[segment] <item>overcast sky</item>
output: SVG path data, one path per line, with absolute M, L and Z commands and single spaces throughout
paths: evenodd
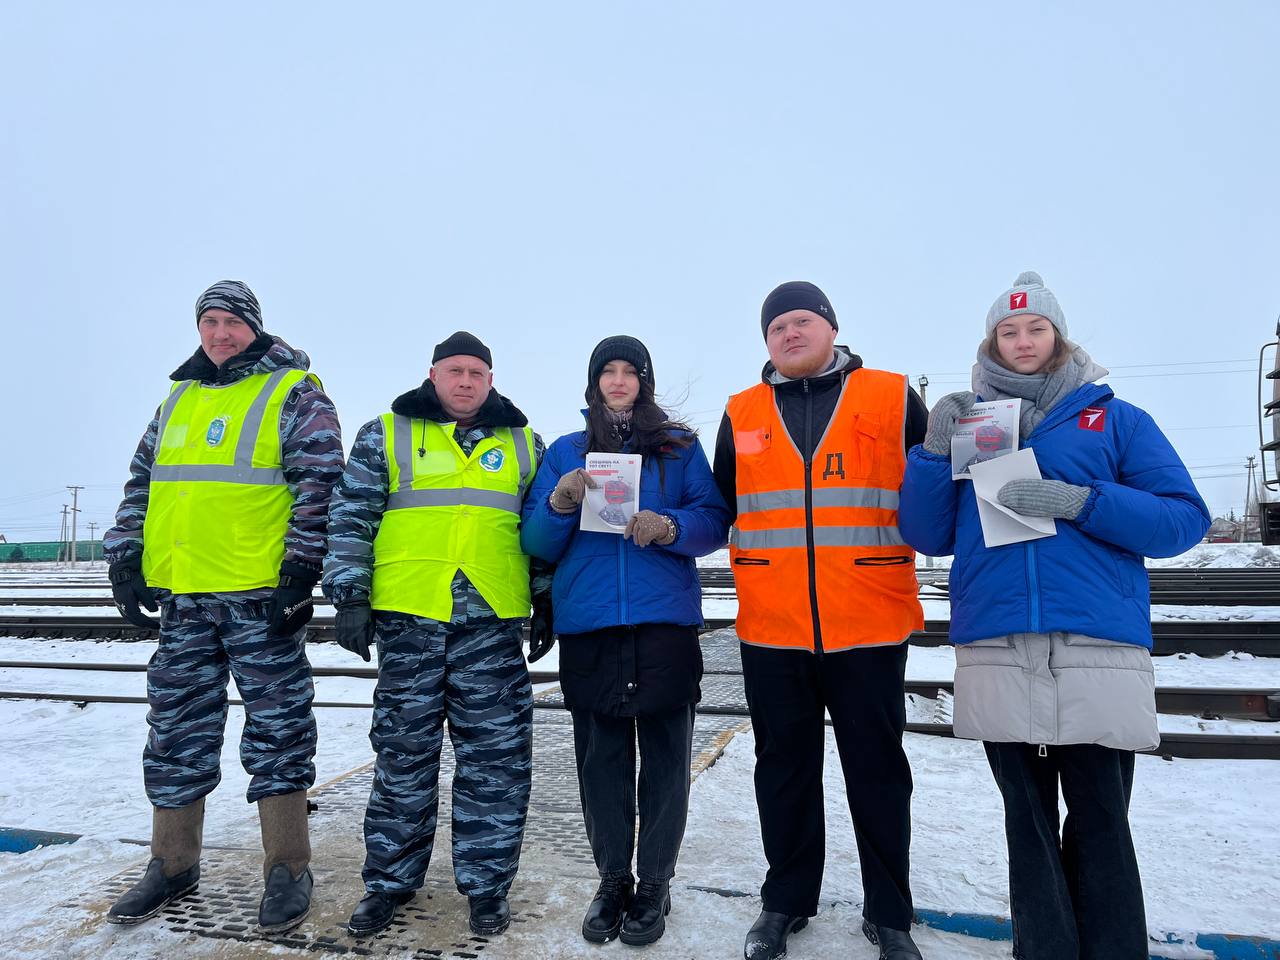
M 548 441 L 579 426 L 587 357 L 600 337 L 629 332 L 651 347 L 659 389 L 702 429 L 709 450 L 727 396 L 756 382 L 765 353 L 757 316 L 763 295 L 784 279 L 812 279 L 831 297 L 845 342 L 871 366 L 929 376 L 929 400 L 965 386 L 988 306 L 1022 269 L 1037 269 L 1059 298 L 1073 337 L 1110 369 L 1116 394 L 1149 410 L 1184 457 L 1215 514 L 1243 507 L 1245 457 L 1255 450 L 1255 356 L 1280 314 L 1280 109 L 1280 3 L 864 4 L 838 3 L 588 4 L 17 4 L 7 8 L 0 45 L 0 290 L 6 315 L 0 372 L 0 530 L 10 541 L 57 538 L 65 484 L 83 484 L 81 524 L 109 525 L 134 447 L 176 367 L 197 345 L 193 300 L 213 280 L 242 278 L 258 293 L 268 330 L 307 351 L 340 412 L 346 439 L 426 375 L 433 344 L 464 327 L 492 346 L 496 382 Z

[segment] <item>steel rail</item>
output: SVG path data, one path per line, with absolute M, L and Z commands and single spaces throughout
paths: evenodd
M 1280 720 L 1280 690 L 1273 688 L 1192 687 L 1156 687 L 1155 694 L 1158 713 L 1197 716 L 1214 719 L 1225 718 L 1263 721 Z M 32 661 L 2 660 L 0 669 L 137 673 L 145 673 L 148 665 L 139 663 L 95 663 L 67 661 Z M 936 700 L 939 692 L 954 695 L 954 682 L 950 680 L 908 680 L 905 684 L 905 693 Z M 333 667 L 317 666 L 312 668 L 312 676 L 376 680 L 379 672 L 373 667 Z M 529 670 L 531 683 L 554 683 L 561 679 L 557 671 Z M 740 671 L 707 671 L 708 675 L 740 675 Z
M 1161 735 L 1161 743 L 1154 749 L 1142 752 L 1167 758 L 1200 759 L 1239 759 L 1272 760 L 1280 759 L 1280 736 L 1269 736 L 1193 733 L 1169 733 Z M 148 703 L 146 698 L 99 694 L 71 694 L 0 690 L 0 699 L 37 700 L 74 703 L 87 705 L 91 703 L 140 705 Z M 906 723 L 906 732 L 945 737 L 955 737 L 951 724 L 931 723 Z M 697 713 L 747 718 L 746 706 L 715 706 L 698 704 Z M 313 708 L 359 709 L 372 710 L 372 703 L 341 701 L 313 701 Z M 539 703 L 535 701 L 535 709 L 564 710 L 563 704 Z M 228 704 L 242 706 L 244 702 L 238 698 L 229 698 Z
M 1164 656 L 1188 653 L 1207 657 L 1237 652 L 1263 657 L 1280 657 L 1280 622 L 1241 620 L 1217 621 L 1173 621 L 1152 622 L 1154 656 Z M 137 627 L 113 613 L 99 616 L 0 615 L 0 636 L 23 638 L 136 641 L 157 639 L 157 630 Z M 924 630 L 912 634 L 909 639 L 914 646 L 946 646 L 949 642 L 948 621 L 926 621 Z M 323 614 L 316 617 L 308 628 L 308 640 L 312 642 L 334 642 L 333 616 Z M 733 626 L 734 620 L 724 618 L 708 618 L 704 629 L 708 631 Z

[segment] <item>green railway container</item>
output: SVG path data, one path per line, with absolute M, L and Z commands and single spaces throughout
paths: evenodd
M 57 541 L 14 543 L 10 542 L 0 543 L 0 562 L 55 562 L 66 549 L 66 545 Z M 103 546 L 100 540 L 80 540 L 76 546 L 76 561 L 99 560 L 103 558 Z

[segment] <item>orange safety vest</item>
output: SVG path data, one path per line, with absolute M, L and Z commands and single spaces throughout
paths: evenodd
M 847 375 L 835 410 L 808 466 L 788 433 L 770 385 L 762 383 L 732 397 L 727 407 L 735 441 L 737 520 L 730 534 L 730 555 L 739 604 L 737 634 L 747 643 L 793 649 L 833 651 L 857 647 L 898 644 L 924 625 L 912 549 L 905 544 L 897 527 L 899 492 L 905 468 L 903 444 L 907 383 L 903 375 L 861 368 Z

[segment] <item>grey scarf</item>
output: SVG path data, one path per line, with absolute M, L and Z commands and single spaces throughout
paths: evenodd
M 1026 401 L 1021 405 L 1020 422 L 1020 437 L 1024 439 L 1040 424 L 1051 409 L 1066 396 L 1084 384 L 1093 382 L 1107 375 L 1108 370 L 1095 363 L 1082 347 L 1073 345 L 1071 356 L 1063 366 L 1053 372 L 1024 375 L 1009 369 L 996 362 L 986 351 L 985 343 L 978 348 L 977 361 L 972 368 L 972 391 L 984 400 L 1016 398 Z

